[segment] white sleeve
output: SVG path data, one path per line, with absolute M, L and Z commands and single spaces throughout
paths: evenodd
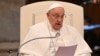
M 76 29 L 72 28 L 72 30 L 71 28 L 72 32 L 74 35 L 77 41 L 76 40 L 78 47 L 77 45 L 77 49 L 75 55 L 78 56 L 91 56 L 92 51 L 84 39 L 78 32 Z
M 42 56 L 39 54 L 39 50 L 38 41 L 32 41 L 30 42 L 29 42 L 25 44 L 22 46 L 21 47 L 19 51 L 20 54 L 24 54 L 19 56 Z M 28 33 L 23 42 L 24 43 L 32 39 L 34 39 L 37 33 L 34 32 L 38 32 L 36 30 L 31 27 Z

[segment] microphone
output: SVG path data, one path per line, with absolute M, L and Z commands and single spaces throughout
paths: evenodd
M 60 34 L 61 33 L 57 32 L 55 38 L 60 36 Z
M 60 36 L 60 33 L 58 31 L 54 37 L 46 37 L 34 38 L 25 42 L 19 46 L 17 56 L 19 56 L 19 51 L 21 48 L 22 47 L 26 44 L 34 40 L 45 39 L 55 38 Z

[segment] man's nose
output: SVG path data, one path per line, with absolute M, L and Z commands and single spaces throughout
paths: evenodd
M 58 21 L 62 21 L 62 19 L 64 18 L 60 17 L 59 16 Z

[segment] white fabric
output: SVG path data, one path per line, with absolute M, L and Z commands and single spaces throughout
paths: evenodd
M 49 8 L 47 12 L 53 9 L 53 8 L 60 7 L 64 8 L 61 4 L 57 3 L 53 3 Z
M 64 46 L 78 45 L 74 56 L 83 56 L 81 55 L 86 56 L 86 55 L 90 56 L 90 54 L 92 51 L 91 50 L 82 37 L 83 36 L 79 36 L 81 35 L 76 31 L 77 30 L 72 27 L 68 25 L 63 25 L 63 26 L 60 31 L 60 36 L 57 38 L 60 38 L 61 37 L 63 41 L 60 41 L 60 44 Z M 20 52 L 21 53 L 28 54 L 24 56 L 52 56 L 52 52 L 51 54 L 49 49 L 51 40 L 51 39 L 55 40 L 56 38 L 55 39 L 51 38 L 47 38 L 43 39 L 40 39 L 34 40 L 28 43 L 21 47 Z M 50 28 L 50 23 L 49 25 L 47 21 L 45 22 L 39 23 L 31 27 L 23 43 L 31 39 L 39 38 L 46 37 L 52 37 L 56 35 L 57 31 L 52 30 L 51 26 Z

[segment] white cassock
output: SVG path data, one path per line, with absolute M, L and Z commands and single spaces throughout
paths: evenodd
M 63 23 L 63 25 L 59 32 L 60 32 L 60 36 L 56 38 L 52 38 L 53 37 L 56 35 L 57 31 L 53 30 L 48 22 L 49 21 L 44 21 L 46 22 L 39 23 L 31 27 L 23 43 L 28 41 L 29 40 L 37 38 L 41 38 L 41 39 L 37 39 L 27 43 L 23 46 L 21 47 L 20 52 L 20 53 L 24 53 L 24 55 L 22 56 L 54 56 L 53 50 L 54 51 L 55 49 L 56 51 L 58 47 L 61 46 L 68 46 L 77 45 L 77 48 L 74 56 L 91 56 L 90 53 L 92 52 L 88 45 L 87 44 L 84 40 L 82 36 L 72 27 L 68 25 L 64 25 Z M 52 37 L 50 38 L 46 38 L 42 39 L 44 37 Z

